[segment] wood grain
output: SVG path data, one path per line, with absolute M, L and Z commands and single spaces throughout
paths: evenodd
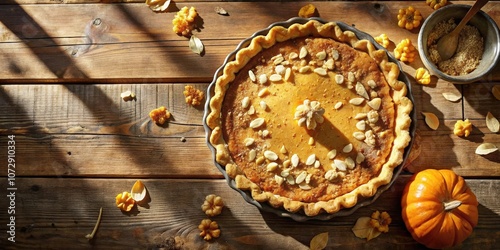
M 253 32 L 265 28 L 271 23 L 295 17 L 303 2 L 290 2 L 285 4 L 280 2 L 224 2 L 224 8 L 231 14 L 227 16 L 217 15 L 213 10 L 221 2 L 193 2 L 204 21 L 202 29 L 195 34 L 205 43 L 206 54 L 201 57 L 189 51 L 187 39 L 173 33 L 171 24 L 175 11 L 164 13 L 154 13 L 142 3 L 113 4 L 78 4 L 58 5 L 56 10 L 52 4 L 27 5 L 6 5 L 0 9 L 0 68 L 3 69 L 1 82 L 19 82 L 29 80 L 36 82 L 62 82 L 85 81 L 112 82 L 175 82 L 181 78 L 193 82 L 209 82 L 216 68 L 220 66 L 227 54 L 232 51 L 241 40 L 250 36 Z M 385 32 L 395 44 L 405 38 L 410 38 L 416 45 L 418 33 L 398 28 L 396 14 L 400 8 L 407 7 L 406 2 L 380 2 L 367 4 L 356 2 L 315 2 L 321 16 L 326 20 L 343 21 L 375 36 Z M 494 14 L 500 10 L 500 2 L 490 2 L 483 9 L 488 13 Z M 429 15 L 433 11 L 424 2 L 415 2 L 415 7 L 421 10 L 424 17 Z M 422 65 L 419 59 L 413 63 L 405 66 L 405 71 L 411 75 Z M 497 72 L 483 80 L 490 81 L 500 79 Z M 257 16 L 259 16 L 259 22 L 247 22 Z M 500 17 L 492 15 L 495 20 L 499 23 Z M 180 2 L 178 7 L 191 4 Z
M 269 247 L 273 249 L 307 249 L 310 240 L 318 233 L 329 232 L 328 250 L 342 246 L 351 249 L 392 249 L 396 248 L 413 249 L 425 249 L 414 241 L 404 227 L 400 212 L 399 202 L 402 189 L 409 177 L 403 175 L 396 183 L 394 187 L 385 192 L 372 206 L 357 210 L 352 216 L 335 218 L 330 221 L 311 221 L 299 223 L 287 218 L 281 218 L 271 213 L 261 212 L 255 207 L 245 202 L 239 194 L 228 187 L 224 180 L 202 180 L 144 179 L 150 198 L 150 202 L 139 207 L 131 214 L 123 214 L 114 204 L 115 195 L 130 189 L 135 179 L 112 179 L 34 178 L 18 178 L 17 183 L 16 224 L 19 229 L 15 244 L 7 243 L 5 237 L 0 238 L 1 245 L 9 249 L 27 249 L 42 248 L 56 249 L 63 245 L 74 248 L 120 249 L 164 247 L 169 250 L 168 244 L 176 237 L 185 249 L 260 249 Z M 468 184 L 478 197 L 479 203 L 479 222 L 472 236 L 455 249 L 491 249 L 498 244 L 498 238 L 492 237 L 492 232 L 500 232 L 500 201 L 492 194 L 500 188 L 500 180 L 484 180 L 467 180 Z M 222 214 L 214 218 L 218 223 L 222 231 L 221 237 L 207 244 L 198 235 L 197 224 L 206 217 L 200 208 L 205 196 L 212 193 L 222 196 L 226 206 Z M 356 219 L 362 216 L 368 216 L 375 210 L 388 211 L 393 220 L 390 226 L 390 231 L 371 241 L 356 238 L 351 231 Z M 103 207 L 103 217 L 94 242 L 89 243 L 84 236 L 92 231 L 100 207 Z M 2 207 L 8 207 L 3 198 L 0 202 Z M 5 190 L 6 183 L 1 181 L 0 188 Z M 0 219 L 3 225 L 6 219 L 3 215 Z

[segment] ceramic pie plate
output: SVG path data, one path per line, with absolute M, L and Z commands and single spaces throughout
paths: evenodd
M 206 122 L 207 117 L 211 112 L 209 103 L 214 94 L 214 90 L 216 83 L 218 77 L 222 75 L 222 71 L 227 63 L 233 61 L 237 52 L 243 48 L 247 47 L 254 37 L 267 34 L 272 27 L 281 26 L 287 28 L 293 24 L 304 24 L 311 20 L 315 20 L 321 23 L 326 23 L 330 22 L 320 18 L 293 18 L 286 21 L 274 23 L 264 29 L 258 31 L 248 38 L 239 43 L 235 50 L 226 57 L 221 67 L 216 70 L 214 77 L 207 90 L 207 95 L 203 119 L 203 123 L 206 134 L 207 145 L 211 151 L 215 166 L 220 170 L 229 186 L 241 194 L 245 201 L 255 206 L 262 211 L 269 212 L 281 217 L 287 217 L 296 221 L 319 220 L 330 220 L 335 217 L 346 216 L 350 215 L 360 208 L 371 204 L 376 201 L 382 193 L 391 187 L 401 172 L 405 164 L 414 141 L 412 139 L 409 144 L 405 149 L 404 156 L 402 163 L 395 168 L 391 182 L 378 188 L 374 196 L 365 198 L 359 197 L 357 204 L 350 208 L 344 208 L 333 214 L 323 213 L 313 216 L 308 216 L 303 213 L 293 213 L 281 208 L 276 208 L 266 203 L 261 203 L 253 199 L 249 191 L 245 191 L 237 188 L 235 180 L 229 177 L 224 167 L 215 160 L 216 150 L 209 140 L 212 131 Z M 411 86 L 409 79 L 403 71 L 401 66 L 397 59 L 396 59 L 381 46 L 375 42 L 372 36 L 351 26 L 339 21 L 334 22 L 344 31 L 352 31 L 360 40 L 363 39 L 369 40 L 376 48 L 386 51 L 390 62 L 395 63 L 399 68 L 400 72 L 398 80 L 406 83 L 408 91 L 407 96 L 414 104 L 414 99 L 412 95 Z M 410 114 L 412 121 L 409 131 L 411 138 L 414 138 L 416 126 L 416 115 L 414 107 Z

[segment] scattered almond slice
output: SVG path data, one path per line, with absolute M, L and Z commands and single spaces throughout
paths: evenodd
M 439 126 L 439 120 L 435 114 L 428 112 L 422 112 L 423 116 L 424 114 L 426 124 L 433 130 L 436 130 Z
M 323 232 L 325 233 L 321 233 L 313 237 L 311 241 L 310 242 L 310 250 L 318 250 L 325 249 L 327 245 L 329 236 L 328 232 Z
M 500 100 L 500 85 L 495 85 L 492 87 L 492 91 L 491 91 L 494 97 L 498 100 Z
M 145 198 L 146 194 L 146 188 L 144 184 L 139 180 L 137 180 L 134 184 L 132 188 L 130 193 L 132 197 L 136 202 L 140 202 L 141 201 Z
M 215 12 L 220 15 L 228 15 L 228 12 L 223 8 L 219 6 L 216 6 L 214 9 Z
M 204 50 L 204 46 L 201 40 L 194 35 L 192 35 L 189 41 L 189 48 L 195 53 L 199 55 L 201 55 L 202 54 Z
M 483 143 L 477 147 L 475 151 L 476 154 L 481 155 L 486 155 L 492 153 L 496 151 L 498 151 L 498 148 L 495 144 L 491 143 Z
M 461 95 L 458 95 L 454 93 L 447 92 L 443 92 L 442 94 L 445 99 L 451 102 L 456 102 L 460 100 L 461 99 Z
M 497 118 L 496 118 L 489 112 L 488 111 L 486 118 L 486 124 L 488 128 L 491 132 L 495 133 L 499 132 L 500 128 L 500 124 Z

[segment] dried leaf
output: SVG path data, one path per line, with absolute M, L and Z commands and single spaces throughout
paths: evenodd
M 432 129 L 435 130 L 439 127 L 439 120 L 435 114 L 428 112 L 422 112 L 423 116 L 424 114 L 426 124 Z
M 477 147 L 475 153 L 479 155 L 486 155 L 492 153 L 496 151 L 498 151 L 498 147 L 495 144 L 491 143 L 483 143 Z
M 461 99 L 461 95 L 456 95 L 458 94 L 448 92 L 444 92 L 443 94 L 442 92 L 443 97 L 447 100 L 451 102 L 456 102 L 460 100 Z
M 132 197 L 136 202 L 140 202 L 141 201 L 145 198 L 146 194 L 146 188 L 144 184 L 139 180 L 137 180 L 134 184 L 132 188 L 130 193 Z
M 488 111 L 486 118 L 486 124 L 488 128 L 491 132 L 495 133 L 499 132 L 500 128 L 500 124 L 497 118 L 496 118 L 489 112 Z
M 195 53 L 199 55 L 201 55 L 202 54 L 204 50 L 204 46 L 201 40 L 194 35 L 192 35 L 189 41 L 189 48 Z
M 500 100 L 500 85 L 494 85 L 492 88 L 492 93 L 497 100 Z
M 218 6 L 214 8 L 215 12 L 220 15 L 228 15 L 228 12 L 223 8 Z
M 156 11 L 164 11 L 169 7 L 171 0 L 146 0 L 145 4 L 146 3 L 149 6 L 151 10 Z
M 370 225 L 370 223 L 371 217 L 360 217 L 356 222 L 352 230 L 356 237 L 361 238 L 366 238 L 368 241 L 379 236 L 382 233 Z
M 328 241 L 328 236 L 329 236 L 328 232 L 323 232 L 325 233 L 321 233 L 315 236 L 314 236 L 310 242 L 310 250 L 320 250 L 326 248 Z

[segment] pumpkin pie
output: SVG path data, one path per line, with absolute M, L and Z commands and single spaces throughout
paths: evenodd
M 233 60 L 226 63 L 221 74 L 215 81 L 214 93 L 209 100 L 209 110 L 205 121 L 210 130 L 209 143 L 216 149 L 215 159 L 235 182 L 238 189 L 248 191 L 256 201 L 292 212 L 313 216 L 323 213 L 333 214 L 345 208 L 353 207 L 362 197 L 373 197 L 379 188 L 391 182 L 394 169 L 403 162 L 404 151 L 411 139 L 409 131 L 413 104 L 407 96 L 407 85 L 398 79 L 400 70 L 396 63 L 390 62 L 385 51 L 377 49 L 370 41 L 358 39 L 352 31 L 343 30 L 334 22 L 323 23 L 316 20 L 310 20 L 302 24 L 296 23 L 287 27 L 277 26 L 270 28 L 267 34 L 253 37 L 248 46 L 238 50 Z

